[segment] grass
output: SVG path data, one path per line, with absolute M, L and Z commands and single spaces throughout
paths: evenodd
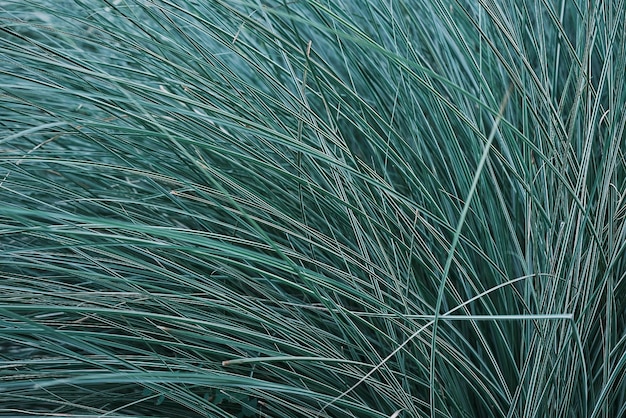
M 626 4 L 622 1 L 386 1 L 2 0 L 0 8 L 0 416 L 202 417 L 626 417 L 626 162 L 624 154 L 626 115 Z

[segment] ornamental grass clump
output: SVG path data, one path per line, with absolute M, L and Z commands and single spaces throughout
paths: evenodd
M 626 115 L 626 5 L 624 1 L 348 0 L 334 1 L 2 0 L 0 8 L 0 416 L 325 417 L 626 417 L 626 160 L 624 155 Z

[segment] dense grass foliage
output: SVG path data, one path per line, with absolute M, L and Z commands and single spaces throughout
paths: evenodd
M 626 113 L 626 6 L 624 1 L 543 0 L 507 1 L 380 0 L 294 1 L 252 0 L 1 0 L 0 15 L 0 416 L 326 417 L 626 417 L 626 161 L 624 156 Z

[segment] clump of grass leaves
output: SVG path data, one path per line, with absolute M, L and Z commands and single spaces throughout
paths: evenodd
M 341 417 L 626 417 L 626 186 L 624 146 L 626 115 L 625 1 L 349 0 L 339 1 L 4 0 L 0 2 L 0 410 L 3 416 Z

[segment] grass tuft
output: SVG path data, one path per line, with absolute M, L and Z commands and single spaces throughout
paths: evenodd
M 343 0 L 339 1 L 0 0 L 0 416 L 212 417 L 582 417 L 603 418 L 626 417 L 626 88 L 626 2 L 544 1 Z

